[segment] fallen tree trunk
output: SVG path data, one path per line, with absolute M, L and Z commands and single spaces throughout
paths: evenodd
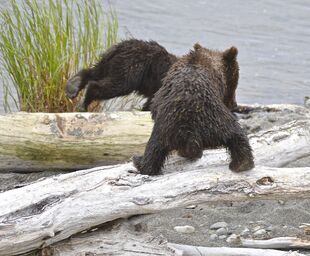
M 183 163 L 169 162 L 165 168 L 166 172 L 174 172 L 169 174 L 153 177 L 136 174 L 132 164 L 127 164 L 118 166 L 102 167 L 57 176 L 17 189 L 5 192 L 0 194 L 0 255 L 16 254 L 25 252 L 48 245 L 66 238 L 76 233 L 97 225 L 116 219 L 138 214 L 151 213 L 196 203 L 268 198 L 310 198 L 310 167 L 300 168 L 276 168 L 264 167 L 260 165 L 281 165 L 299 154 L 299 157 L 309 153 L 309 133 L 310 121 L 296 121 L 275 129 L 257 134 L 253 138 L 253 144 L 257 166 L 254 170 L 243 173 L 234 173 L 228 170 L 227 163 L 222 163 L 221 159 L 227 159 L 226 151 L 218 151 L 213 155 L 208 154 L 195 163 Z M 304 149 L 294 153 L 296 149 L 294 143 L 303 145 Z M 285 157 L 277 157 L 283 154 Z
M 49 113 L 25 113 L 21 112 L 7 115 L 0 115 L 0 171 L 29 172 L 49 170 L 75 170 L 111 164 L 122 163 L 129 160 L 135 154 L 140 154 L 144 151 L 144 147 L 149 138 L 153 125 L 149 113 L 145 112 L 85 113 L 63 113 L 59 114 Z M 240 121 L 245 127 L 249 127 L 249 132 L 256 132 L 264 127 L 268 129 L 276 125 L 281 125 L 293 120 L 310 120 L 310 110 L 301 106 L 293 105 L 275 105 L 261 106 L 254 105 L 249 107 L 248 114 L 244 115 Z
M 265 131 L 264 130 L 248 136 L 253 150 L 256 164 L 259 163 L 273 167 L 284 167 L 290 163 L 302 158 L 310 157 L 310 119 L 305 120 L 293 121 L 284 125 Z M 193 163 L 192 163 L 181 157 L 175 157 L 170 160 L 170 165 L 174 164 L 177 165 L 178 170 L 188 170 L 194 168 L 198 168 L 205 165 L 212 166 L 226 166 L 228 163 L 228 157 L 225 149 L 219 150 L 208 150 L 204 151 L 204 157 Z M 169 172 L 169 167 L 167 171 Z
M 156 177 L 150 177 L 128 172 L 133 169 L 131 164 L 119 166 L 93 169 L 62 175 L 44 180 L 22 188 L 8 191 L 0 194 L 0 255 L 8 255 L 22 253 L 49 245 L 94 226 L 113 220 L 139 214 L 151 213 L 203 202 L 215 202 L 254 199 L 286 199 L 290 197 L 299 198 L 310 198 L 310 168 L 280 168 L 256 167 L 253 171 L 237 174 L 223 168 L 212 168 L 206 167 L 181 173 L 169 174 Z
M 143 152 L 145 144 L 148 140 L 153 124 L 149 114 L 145 112 L 89 113 L 62 113 L 58 114 L 50 113 L 30 113 L 20 112 L 15 114 L 0 115 L 0 171 L 30 172 L 48 170 L 74 170 L 103 165 L 115 164 L 128 161 L 132 155 Z

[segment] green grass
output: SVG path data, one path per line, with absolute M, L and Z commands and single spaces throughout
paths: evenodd
M 69 77 L 76 73 L 79 69 L 92 65 L 104 50 L 117 42 L 118 26 L 118 21 L 114 10 L 110 8 L 104 9 L 99 0 L 28 0 L 20 1 L 18 5 L 15 0 L 11 0 L 8 8 L 1 11 L 0 16 L 1 21 L 0 46 L 0 64 L 3 68 L 2 81 L 4 106 L 6 111 L 10 111 L 13 106 L 19 110 L 33 112 L 61 112 L 74 111 L 74 103 L 67 100 L 64 94 L 64 88 Z

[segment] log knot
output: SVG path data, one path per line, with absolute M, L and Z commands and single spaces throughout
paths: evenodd
M 273 185 L 274 181 L 275 180 L 271 177 L 267 176 L 265 177 L 263 177 L 256 181 L 256 184 L 259 185 L 267 186 L 268 185 Z

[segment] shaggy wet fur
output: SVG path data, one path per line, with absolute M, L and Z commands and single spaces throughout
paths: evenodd
M 86 111 L 89 104 L 95 100 L 105 100 L 120 96 L 123 96 L 135 92 L 146 97 L 148 101 L 143 105 L 143 110 L 149 110 L 150 103 L 155 93 L 162 85 L 161 81 L 164 77 L 171 66 L 177 59 L 175 56 L 167 52 L 165 48 L 153 41 L 148 42 L 134 39 L 129 39 L 111 47 L 107 52 L 103 54 L 100 61 L 91 68 L 82 70 L 69 80 L 66 87 L 66 95 L 70 98 L 75 98 L 82 89 L 86 88 L 84 96 L 80 102 L 78 108 L 79 111 Z
M 160 174 L 165 160 L 171 151 L 176 150 L 182 156 L 191 160 L 201 158 L 204 149 L 212 149 L 225 146 L 231 155 L 230 169 L 237 172 L 249 170 L 254 167 L 252 151 L 246 135 L 230 111 L 236 106 L 235 93 L 237 86 L 239 75 L 238 63 L 236 59 L 237 49 L 233 47 L 223 52 L 209 50 L 196 44 L 193 51 L 176 62 L 169 71 L 163 81 L 163 85 L 154 96 L 151 107 L 152 117 L 155 121 L 151 136 L 148 142 L 143 156 L 135 156 L 133 160 L 136 167 L 142 174 L 155 175 Z

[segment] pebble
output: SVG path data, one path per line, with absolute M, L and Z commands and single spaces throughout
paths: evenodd
M 252 235 L 256 238 L 262 238 L 266 236 L 267 235 L 267 231 L 264 229 L 260 229 L 258 230 Z
M 228 236 L 224 235 L 221 235 L 220 237 L 219 235 L 219 239 L 223 240 L 224 239 Z
M 280 205 L 284 205 L 285 202 L 282 200 L 278 200 L 278 202 Z
M 255 232 L 262 229 L 262 227 L 261 226 L 257 226 L 253 228 L 253 232 Z
M 278 120 L 274 117 L 268 116 L 268 121 L 272 123 L 276 122 Z
M 268 231 L 273 231 L 274 229 L 274 227 L 273 226 L 269 226 L 265 229 Z
M 186 226 L 176 226 L 175 225 L 174 230 L 179 233 L 189 234 L 195 232 L 195 228 L 192 226 L 184 225 Z
M 223 235 L 227 235 L 228 233 L 228 229 L 225 227 L 221 227 L 223 228 L 220 228 L 216 230 L 216 234 L 220 236 Z
M 210 236 L 210 240 L 214 240 L 218 239 L 218 235 L 217 234 L 213 234 L 211 235 Z
M 185 208 L 187 209 L 194 209 L 198 206 L 196 205 L 190 205 Z
M 211 230 L 214 230 L 222 228 L 225 228 L 229 225 L 225 222 L 219 222 L 215 223 L 212 225 L 210 227 Z
M 233 234 L 229 236 L 226 240 L 226 242 L 230 243 L 231 244 L 237 244 L 240 240 L 239 236 L 235 234 Z

